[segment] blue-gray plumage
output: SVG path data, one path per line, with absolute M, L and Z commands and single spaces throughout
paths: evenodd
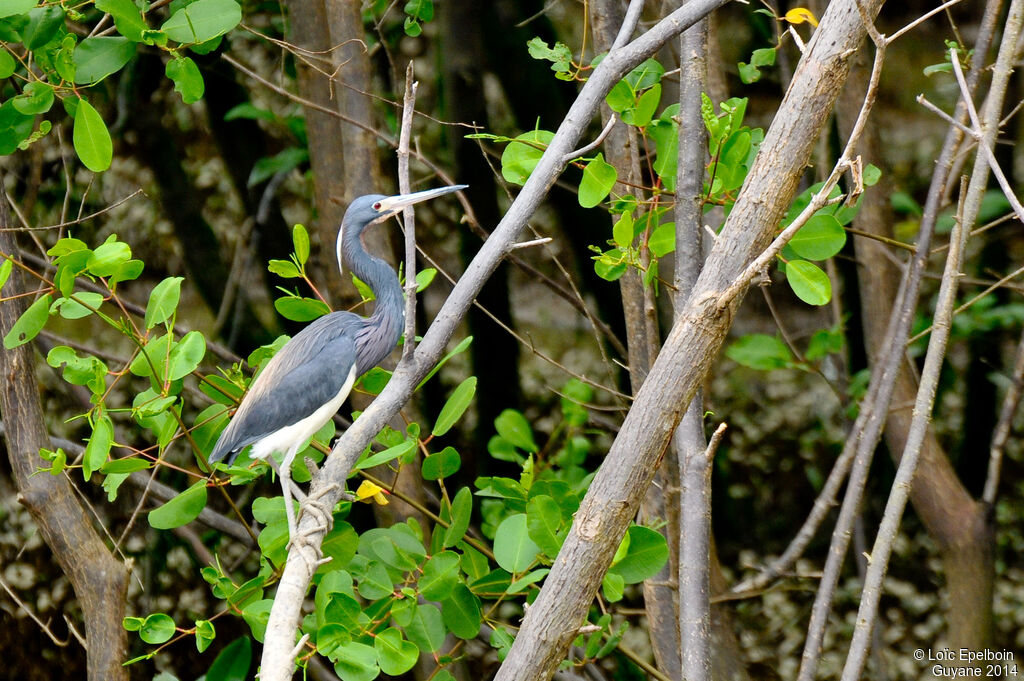
M 280 473 L 290 531 L 294 535 L 296 529 L 291 499 L 290 466 L 296 454 L 337 412 L 358 377 L 381 362 L 395 347 L 403 331 L 404 309 L 402 290 L 397 276 L 388 264 L 366 252 L 361 238 L 366 228 L 384 221 L 410 205 L 461 189 L 467 185 L 457 185 L 398 196 L 368 195 L 354 200 L 347 210 L 340 226 L 336 247 L 339 268 L 343 270 L 343 262 L 374 292 L 376 300 L 374 311 L 368 318 L 349 312 L 333 312 L 314 321 L 285 344 L 252 383 L 231 421 L 222 433 L 209 459 L 211 463 L 224 460 L 231 464 L 246 446 L 252 445 L 251 457 L 273 460 L 270 455 L 276 452 L 284 455 Z

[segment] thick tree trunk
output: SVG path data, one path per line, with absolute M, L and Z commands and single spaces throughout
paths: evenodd
M 334 300 L 345 300 L 346 295 L 351 296 L 351 287 L 342 287 L 342 278 L 335 263 L 334 249 L 337 233 L 345 208 L 341 203 L 345 195 L 345 167 L 338 119 L 330 114 L 307 107 L 304 112 L 305 116 L 316 208 L 315 231 L 320 243 L 318 280 L 328 281 L 328 290 Z M 333 67 L 329 59 L 323 56 L 331 41 L 326 0 L 286 0 L 285 5 L 288 11 L 287 40 L 303 50 L 318 53 L 305 58 L 313 61 L 317 69 L 303 59 L 296 59 L 299 94 L 305 99 L 327 108 L 334 108 L 330 80 L 322 71 L 330 72 Z
M 85 622 L 88 677 L 90 681 L 128 681 L 128 670 L 121 665 L 126 660 L 127 638 L 121 623 L 125 613 L 128 572 L 110 553 L 90 523 L 91 516 L 79 501 L 66 477 L 35 473 L 41 464 L 39 449 L 51 446 L 42 411 L 35 374 L 35 359 L 31 343 L 11 350 L 0 349 L 0 408 L 6 432 L 6 446 L 21 503 L 30 511 L 54 556 L 73 585 Z M 17 251 L 7 202 L 0 199 L 0 253 L 18 259 Z M 0 336 L 5 336 L 29 304 L 27 297 L 17 297 L 0 304 Z M 1 292 L 6 299 L 28 290 L 20 269 L 16 268 Z M 3 194 L 3 180 L 0 176 L 0 198 Z

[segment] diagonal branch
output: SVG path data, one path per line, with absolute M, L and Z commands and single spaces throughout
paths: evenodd
M 635 40 L 609 54 L 594 71 L 584 86 L 516 200 L 469 266 L 426 332 L 413 358 L 400 363 L 387 386 L 370 406 L 341 437 L 311 486 L 310 497 L 321 495 L 328 506 L 332 506 L 340 499 L 342 485 L 359 454 L 381 428 L 407 401 L 420 380 L 440 357 L 485 281 L 497 267 L 539 206 L 562 169 L 564 156 L 573 148 L 613 85 L 656 50 L 712 10 L 724 4 L 729 0 L 703 0 L 690 3 L 669 15 Z M 292 653 L 303 600 L 313 573 L 313 567 L 296 555 L 289 555 L 267 626 L 261 673 L 262 681 L 282 681 L 291 677 L 294 661 Z M 319 547 L 325 533 L 316 529 L 312 514 L 306 513 L 300 521 L 299 533 L 309 532 L 310 541 Z

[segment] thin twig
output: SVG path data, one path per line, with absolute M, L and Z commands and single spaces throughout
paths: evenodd
M 988 469 L 982 499 L 986 504 L 993 505 L 996 500 L 1001 470 L 1001 463 L 1005 446 L 1009 436 L 1014 418 L 1024 392 L 1024 333 L 1023 331 L 1017 347 L 1015 364 L 1000 412 L 1000 417 L 994 430 L 990 447 L 990 455 Z
M 586 154 L 601 145 L 616 123 L 617 119 L 616 115 L 612 112 L 607 123 L 599 135 L 593 141 L 582 147 L 566 154 L 563 158 L 563 163 L 566 164 L 577 158 Z
M 68 221 L 46 226 L 34 227 L 27 226 L 10 228 L 0 228 L 0 231 L 13 231 L 22 232 L 43 231 L 57 229 L 61 229 L 82 223 L 100 216 L 116 208 L 139 195 L 145 196 L 145 192 L 141 188 L 120 199 L 100 210 L 72 221 Z
M 405 324 L 404 341 L 402 353 L 403 359 L 411 358 L 415 346 L 416 274 L 416 245 L 414 211 L 411 205 L 403 209 L 403 224 L 405 236 Z M 414 79 L 414 61 L 410 60 L 407 67 L 399 143 L 397 151 L 398 161 L 398 178 L 400 195 L 411 192 L 409 176 L 409 152 L 413 115 L 418 84 Z

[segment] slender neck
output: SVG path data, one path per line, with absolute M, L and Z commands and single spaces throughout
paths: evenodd
M 379 258 L 371 254 L 363 247 L 359 234 L 354 232 L 339 236 L 340 246 L 339 253 L 352 272 L 373 291 L 377 301 L 374 307 L 374 312 L 370 316 L 371 320 L 378 321 L 393 317 L 398 321 L 395 327 L 401 327 L 400 321 L 404 314 L 404 307 L 401 294 L 401 286 L 391 266 Z

